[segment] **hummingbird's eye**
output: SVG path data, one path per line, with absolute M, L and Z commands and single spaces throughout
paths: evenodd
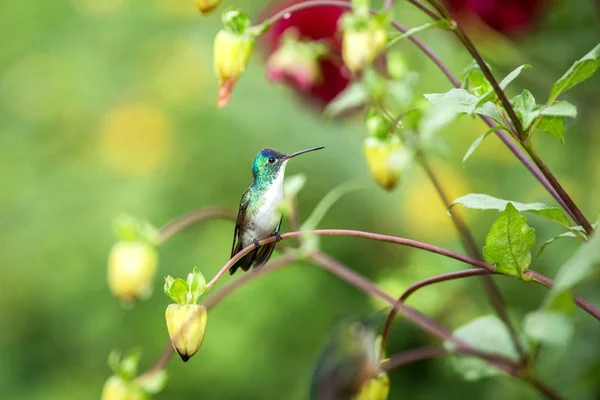
M 268 160 L 269 163 L 273 163 L 275 162 L 275 158 L 274 157 L 270 157 Z

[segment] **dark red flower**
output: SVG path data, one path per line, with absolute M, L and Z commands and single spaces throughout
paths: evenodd
M 278 50 L 283 43 L 283 39 L 286 35 L 293 34 L 301 41 L 317 41 L 326 45 L 328 50 L 328 54 L 319 58 L 318 64 L 320 70 L 319 79 L 307 80 L 306 68 L 292 68 L 278 69 L 276 64 L 270 63 L 267 76 L 272 81 L 283 82 L 294 89 L 301 97 L 318 106 L 323 107 L 347 87 L 351 77 L 341 61 L 341 37 L 338 31 L 338 21 L 346 10 L 342 8 L 333 6 L 320 6 L 297 11 L 275 23 L 262 38 L 262 43 L 268 57 Z M 291 5 L 302 2 L 306 0 L 277 1 L 264 12 L 259 20 L 263 20 Z
M 453 15 L 467 23 L 471 18 L 476 17 L 495 30 L 508 35 L 513 35 L 521 33 L 533 27 L 538 18 L 544 10 L 550 0 L 445 0 L 448 6 Z

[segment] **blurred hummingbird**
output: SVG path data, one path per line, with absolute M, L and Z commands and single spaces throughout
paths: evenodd
M 234 233 L 234 237 L 231 255 L 232 257 L 245 247 L 254 242 L 255 248 L 235 263 L 229 270 L 231 275 L 239 268 L 246 272 L 253 266 L 257 269 L 264 265 L 269 259 L 275 247 L 276 241 L 260 246 L 257 241 L 272 235 L 279 236 L 279 232 L 282 216 L 278 208 L 279 203 L 283 200 L 283 182 L 286 164 L 290 159 L 299 155 L 324 148 L 323 145 L 286 155 L 272 148 L 263 148 L 255 157 L 252 164 L 253 183 L 242 195 Z
M 375 332 L 367 321 L 342 321 L 337 324 L 319 355 L 314 366 L 311 378 L 310 395 L 310 400 L 347 400 L 354 399 L 365 383 L 376 375 L 379 363 Z

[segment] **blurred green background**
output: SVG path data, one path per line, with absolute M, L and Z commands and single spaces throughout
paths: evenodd
M 36 1 L 11 0 L 0 3 L 0 204 L 2 252 L 0 274 L 0 391 L 4 399 L 97 399 L 110 372 L 105 361 L 110 350 L 144 346 L 143 368 L 156 359 L 168 337 L 163 312 L 169 301 L 162 293 L 163 275 L 185 276 L 195 264 L 209 278 L 228 260 L 234 224 L 222 221 L 209 222 L 177 236 L 160 249 L 160 265 L 152 298 L 126 310 L 111 296 L 106 281 L 106 257 L 113 240 L 111 219 L 124 211 L 160 225 L 192 209 L 213 204 L 236 208 L 241 194 L 251 181 L 249 164 L 257 150 L 270 145 L 286 153 L 321 144 L 328 149 L 290 164 L 287 174 L 304 173 L 309 180 L 299 198 L 301 215 L 307 216 L 322 196 L 338 184 L 354 178 L 366 182 L 368 189 L 345 196 L 328 214 L 321 227 L 361 229 L 413 238 L 462 251 L 448 216 L 422 171 L 414 167 L 398 190 L 384 193 L 370 178 L 360 147 L 364 134 L 361 118 L 329 122 L 294 98 L 287 89 L 266 82 L 262 57 L 257 53 L 225 110 L 216 109 L 217 84 L 212 72 L 212 39 L 220 25 L 220 11 L 202 18 L 190 0 L 104 0 Z M 253 282 L 226 299 L 210 313 L 205 342 L 199 353 L 186 364 L 174 358 L 169 365 L 170 383 L 156 399 L 301 399 L 306 397 L 311 364 L 334 323 L 342 316 L 365 316 L 381 306 L 315 267 L 298 264 Z M 512 95 L 525 86 L 543 100 L 555 79 L 597 43 L 600 33 L 599 13 L 594 1 L 554 1 L 535 30 L 512 41 L 480 41 L 498 77 L 523 63 L 534 64 L 510 91 Z M 463 169 L 459 162 L 473 139 L 486 130 L 479 120 L 462 119 L 444 132 L 451 154 L 432 162 L 454 198 L 472 191 L 520 201 L 555 203 L 495 137 L 488 139 Z M 539 151 L 591 220 L 596 218 L 600 202 L 600 80 L 598 76 L 570 92 L 566 98 L 579 107 L 580 118 L 569 124 L 565 146 L 539 134 Z M 397 296 L 417 279 L 465 267 L 459 263 L 417 251 L 358 239 L 333 237 L 320 240 L 324 249 Z M 498 378 L 466 384 L 444 360 L 415 363 L 392 372 L 392 399 L 431 399 L 438 398 L 535 399 L 538 395 L 525 385 L 510 378 Z M 578 309 L 575 340 L 569 348 L 543 350 L 539 362 L 540 375 L 569 399 L 600 399 L 600 324 Z M 477 279 L 442 284 L 416 294 L 410 303 L 452 328 L 491 311 Z M 538 306 L 546 291 L 542 288 L 499 277 L 514 321 Z M 420 92 L 445 92 L 450 85 L 432 64 L 407 43 L 400 45 L 413 69 L 421 72 Z M 458 74 L 471 60 L 445 32 L 430 31 L 421 35 Z M 551 277 L 578 245 L 565 239 L 532 262 L 533 268 Z M 436 341 L 398 318 L 390 345 L 391 353 Z M 495 212 L 464 212 L 480 244 L 496 216 Z M 404 24 L 413 27 L 426 20 L 403 1 L 395 13 Z M 529 216 L 540 243 L 561 231 L 542 220 Z M 600 305 L 597 274 L 577 290 L 593 304 Z M 225 1 L 257 15 L 265 1 Z

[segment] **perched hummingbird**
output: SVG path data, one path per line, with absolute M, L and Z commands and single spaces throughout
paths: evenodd
M 324 145 L 300 151 L 287 155 L 270 148 L 263 149 L 256 155 L 252 164 L 253 183 L 243 194 L 241 200 L 235 228 L 231 257 L 250 244 L 254 242 L 255 248 L 235 263 L 229 270 L 230 274 L 235 273 L 240 266 L 244 272 L 252 267 L 259 268 L 268 261 L 275 247 L 276 241 L 260 246 L 257 241 L 272 235 L 278 235 L 282 218 L 281 214 L 278 210 L 278 204 L 283 200 L 283 181 L 286 164 L 292 158 L 299 155 L 324 148 Z

